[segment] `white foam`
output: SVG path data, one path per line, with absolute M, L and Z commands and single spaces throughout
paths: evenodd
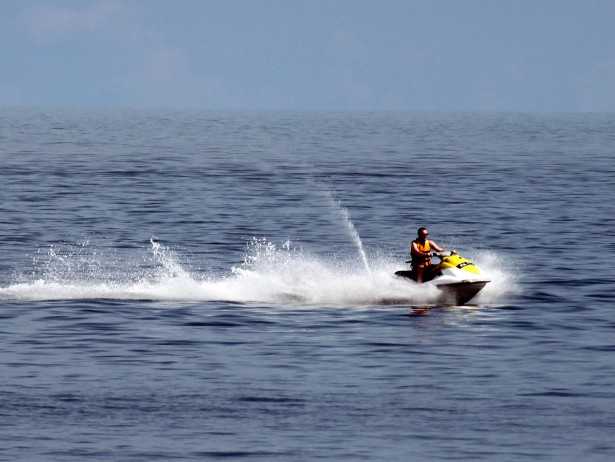
M 192 301 L 210 301 L 215 300 L 247 303 L 254 302 L 278 305 L 293 305 L 360 306 L 394 303 L 411 304 L 427 304 L 435 301 L 440 293 L 431 285 L 421 285 L 394 277 L 393 272 L 403 267 L 397 259 L 382 257 L 372 259 L 369 274 L 357 258 L 318 257 L 293 248 L 287 243 L 280 248 L 265 240 L 252 239 L 247 247 L 244 262 L 225 274 L 205 276 L 193 273 L 180 263 L 175 253 L 155 242 L 145 260 L 153 264 L 144 269 L 137 269 L 144 264 L 122 268 L 120 259 L 113 257 L 110 262 L 104 261 L 107 257 L 95 252 L 86 255 L 65 253 L 61 256 L 54 248 L 48 253 L 43 269 L 28 279 L 0 288 L 0 299 L 35 300 L 101 299 L 129 300 L 134 299 Z M 493 288 L 488 285 L 480 299 L 481 303 L 492 303 L 505 292 L 511 276 L 498 266 L 497 257 L 484 258 L 486 272 L 493 281 Z
M 490 281 L 478 295 L 474 301 L 480 304 L 491 304 L 496 303 L 501 300 L 507 295 L 520 292 L 520 288 L 517 273 L 514 268 L 515 263 L 509 259 L 505 260 L 499 255 L 493 252 L 487 251 L 482 251 L 477 254 L 474 260 L 480 269 L 482 274 L 487 277 Z

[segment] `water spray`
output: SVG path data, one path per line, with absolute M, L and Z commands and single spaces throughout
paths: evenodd
M 358 232 L 352 221 L 349 210 L 341 204 L 341 201 L 335 199 L 330 191 L 325 191 L 325 194 L 331 207 L 337 211 L 343 220 L 347 231 L 358 251 L 365 269 L 368 274 L 372 274 L 367 257 L 366 253 L 363 246 L 362 241 Z

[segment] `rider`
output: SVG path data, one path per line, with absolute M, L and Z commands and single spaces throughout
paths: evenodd
M 431 251 L 434 250 L 441 253 L 444 250 L 433 241 L 427 239 L 429 234 L 427 229 L 424 227 L 420 227 L 417 232 L 417 239 L 411 242 L 410 249 L 412 265 L 416 278 L 417 282 L 422 283 L 424 279 L 424 275 L 431 265 Z

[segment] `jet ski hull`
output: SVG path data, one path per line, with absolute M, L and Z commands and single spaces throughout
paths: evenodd
M 443 283 L 438 284 L 436 279 L 432 283 L 442 292 L 437 303 L 451 305 L 464 305 L 473 299 L 485 286 L 490 281 L 486 280 L 482 281 L 468 281 L 466 280 L 457 282 Z M 395 272 L 395 276 L 407 279 L 414 280 L 414 272 L 403 270 Z
M 423 283 L 434 285 L 441 291 L 437 303 L 451 305 L 462 305 L 467 303 L 475 297 L 484 287 L 490 281 L 482 278 L 480 271 L 472 261 L 462 257 L 457 252 L 453 251 L 448 255 L 439 254 L 435 256 L 440 257 L 440 263 L 430 266 L 424 271 L 423 278 Z M 416 273 L 412 270 L 395 271 L 395 276 L 416 281 Z
M 438 284 L 436 286 L 442 293 L 439 299 L 439 302 L 445 304 L 464 305 L 475 297 L 484 287 L 489 281 L 463 281 L 461 282 Z

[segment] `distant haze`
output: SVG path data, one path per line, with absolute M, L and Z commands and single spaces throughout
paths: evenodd
M 540 1 L 282 0 L 185 0 L 181 1 L 59 0 L 4 0 L 1 5 L 0 38 L 3 44 L 0 65 L 0 106 L 46 106 L 163 107 L 244 110 L 414 110 L 441 111 L 615 111 L 615 1 Z

